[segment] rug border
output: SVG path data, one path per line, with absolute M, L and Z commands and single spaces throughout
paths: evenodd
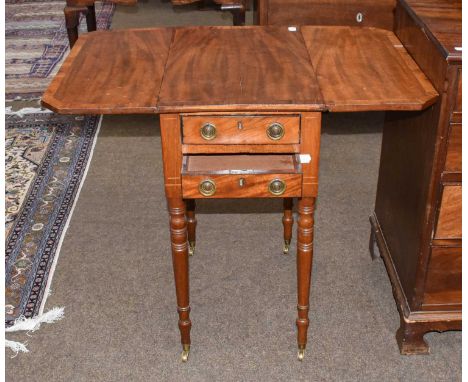
M 101 127 L 103 119 L 103 115 L 100 115 L 98 125 L 94 136 L 92 145 L 86 166 L 82 177 L 81 182 L 76 193 L 75 197 L 60 238 L 57 247 L 51 267 L 49 271 L 49 274 L 40 307 L 37 315 L 39 316 L 43 314 L 46 302 L 50 294 L 51 287 L 53 278 L 57 264 L 60 254 L 62 245 L 70 223 L 84 183 L 86 179 L 92 160 L 95 148 Z

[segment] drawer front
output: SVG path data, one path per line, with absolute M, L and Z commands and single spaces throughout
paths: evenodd
M 431 253 L 430 261 L 428 266 L 426 280 L 423 302 L 425 309 L 441 309 L 440 305 L 445 305 L 456 304 L 456 309 L 462 302 L 462 247 L 433 247 Z M 442 310 L 447 309 L 445 306 Z
M 449 185 L 443 187 L 443 189 L 437 225 L 434 239 L 461 239 L 462 235 L 462 185 L 447 186 Z
M 376 27 L 391 30 L 393 26 L 393 10 L 395 6 L 395 0 L 381 0 L 377 1 L 373 0 L 268 0 L 267 6 L 267 10 L 263 11 L 268 14 L 265 21 L 269 25 L 336 25 Z
M 446 160 L 445 167 L 445 171 L 450 172 L 462 172 L 462 125 L 457 123 L 451 123 L 450 126 L 450 130 L 448 144 Z
M 461 123 L 462 121 L 462 78 L 461 67 L 458 71 L 457 79 L 458 78 L 455 88 L 456 94 L 454 103 L 453 112 L 451 116 L 451 121 L 457 123 Z
M 205 115 L 201 116 L 182 116 L 183 132 L 183 144 L 262 144 L 266 145 L 277 144 L 296 144 L 300 142 L 300 119 L 299 115 L 289 116 L 280 115 L 276 116 L 214 116 Z
M 456 99 L 455 108 L 454 110 L 461 113 L 462 111 L 462 73 L 459 69 L 458 82 L 457 96 Z
M 245 198 L 268 197 L 301 197 L 301 192 L 302 174 L 262 174 L 240 175 L 182 175 L 182 193 L 184 198 Z M 284 192 L 281 193 L 281 184 L 277 182 L 274 184 L 271 183 L 279 180 L 285 185 Z M 275 192 L 270 191 L 270 186 Z

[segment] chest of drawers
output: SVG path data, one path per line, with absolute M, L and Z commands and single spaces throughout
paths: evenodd
M 371 248 L 375 237 L 388 271 L 401 317 L 401 326 L 397 333 L 397 341 L 403 354 L 427 353 L 429 349 L 423 337 L 426 332 L 461 329 L 461 297 L 462 225 L 461 212 L 462 204 L 461 83 L 461 1 L 403 0 L 398 2 L 396 12 L 395 33 L 420 67 L 441 94 L 440 100 L 430 108 L 416 115 L 388 113 L 384 130 L 378 187 L 374 214 L 371 218 L 372 227 Z

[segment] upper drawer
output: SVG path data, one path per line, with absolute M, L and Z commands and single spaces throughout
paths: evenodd
M 457 95 L 455 105 L 455 109 L 453 109 L 457 112 L 462 112 L 462 73 L 460 68 L 459 72 L 458 83 Z
M 447 155 L 446 157 L 445 168 L 444 170 L 448 172 L 462 172 L 462 124 L 451 123 L 448 141 Z
M 434 239 L 461 239 L 462 235 L 462 185 L 445 185 L 443 189 L 437 225 Z
M 296 144 L 300 142 L 300 117 L 297 115 L 249 116 L 235 115 L 224 116 L 214 115 L 199 115 L 195 116 L 182 116 L 183 136 L 183 144 Z

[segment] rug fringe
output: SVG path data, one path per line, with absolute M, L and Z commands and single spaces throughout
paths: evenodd
M 36 316 L 31 318 L 26 318 L 22 316 L 16 319 L 14 324 L 12 326 L 5 329 L 5 332 L 27 331 L 31 331 L 33 332 L 39 329 L 42 323 L 53 323 L 63 318 L 64 316 L 64 307 L 55 307 L 45 313 Z
M 22 316 L 16 319 L 14 325 L 5 329 L 7 333 L 19 331 L 29 331 L 33 332 L 39 329 L 42 323 L 53 323 L 60 320 L 64 317 L 64 307 L 55 307 L 47 312 L 36 316 L 31 318 L 26 318 Z M 15 353 L 14 358 L 20 351 L 25 353 L 29 352 L 25 344 L 17 341 L 12 341 L 5 339 L 5 347 L 10 349 Z
M 23 352 L 25 353 L 29 352 L 29 351 L 24 344 L 16 341 L 12 341 L 8 340 L 5 339 L 5 346 L 6 348 L 10 348 L 16 354 L 12 357 L 15 357 L 19 352 Z
M 46 113 L 52 113 L 52 111 L 45 109 L 41 107 L 26 107 L 16 111 L 12 111 L 12 106 L 9 106 L 5 108 L 5 114 L 8 115 L 15 115 L 21 118 L 22 117 L 27 114 Z

